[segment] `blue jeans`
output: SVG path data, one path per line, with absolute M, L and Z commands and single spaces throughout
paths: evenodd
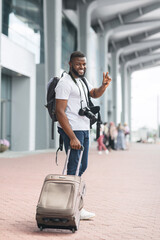
M 83 147 L 84 147 L 84 151 L 83 154 L 80 168 L 79 175 L 80 176 L 83 174 L 87 167 L 88 163 L 88 159 L 89 143 L 89 131 L 74 131 L 75 134 L 78 139 Z M 81 150 L 71 149 L 70 156 L 69 155 L 69 160 L 67 168 L 67 175 L 75 175 L 76 173 L 76 171 Z M 58 127 L 58 131 L 61 135 L 63 139 L 64 143 L 64 146 L 67 154 L 68 148 L 70 145 L 70 140 L 69 138 L 63 130 L 63 129 Z

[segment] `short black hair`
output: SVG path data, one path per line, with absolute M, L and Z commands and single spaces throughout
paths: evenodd
M 76 51 L 74 52 L 70 55 L 70 61 L 74 60 L 73 59 L 73 58 L 80 57 L 82 58 L 86 56 L 81 52 L 80 51 Z

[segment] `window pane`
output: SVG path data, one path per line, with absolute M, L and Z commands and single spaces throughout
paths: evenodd
M 74 27 L 72 23 L 63 16 L 62 19 L 62 67 L 64 70 L 68 70 L 68 63 L 70 56 L 72 52 L 77 50 L 77 31 L 75 27 Z
M 7 35 L 13 41 L 35 54 L 36 59 L 36 63 L 44 62 L 44 42 L 43 37 L 44 39 L 43 26 L 43 1 L 41 0 L 37 1 L 31 0 L 30 1 L 24 0 L 3 0 L 3 11 L 2 30 L 3 34 Z

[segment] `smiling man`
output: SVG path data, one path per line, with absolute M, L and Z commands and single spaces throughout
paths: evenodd
M 79 109 L 85 109 L 88 105 L 88 91 L 86 86 L 82 78 L 85 76 L 86 68 L 86 58 L 84 54 L 78 51 L 71 54 L 69 63 L 70 69 L 69 74 L 65 74 L 59 81 L 55 90 L 56 94 L 56 114 L 58 121 L 58 131 L 61 135 L 63 139 L 66 153 L 69 146 L 72 148 L 68 163 L 67 172 L 68 175 L 75 175 L 79 158 L 81 145 L 84 149 L 80 170 L 79 175 L 80 176 L 83 174 L 87 167 L 88 161 L 89 139 L 90 119 L 85 115 L 79 115 Z M 110 76 L 109 78 L 108 73 L 103 73 L 103 78 L 102 85 L 98 88 L 94 88 L 86 79 L 91 98 L 97 98 L 101 96 L 104 92 L 108 86 L 111 81 Z M 95 214 L 82 209 L 81 214 L 81 219 L 88 219 L 95 216 Z

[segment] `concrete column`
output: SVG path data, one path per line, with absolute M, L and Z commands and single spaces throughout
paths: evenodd
M 131 75 L 132 73 L 127 70 L 127 74 L 128 84 L 128 123 L 130 130 L 130 141 L 132 137 L 131 133 L 132 127 L 131 123 L 132 113 L 131 114 L 132 110 L 131 105 L 132 107 L 131 100 L 132 95 L 131 92 L 131 86 L 132 80 Z
M 90 37 L 90 32 L 91 16 L 91 12 L 89 8 L 89 4 L 84 4 L 83 2 L 79 1 L 78 4 L 78 50 L 82 51 L 85 55 L 87 59 L 87 67 L 86 76 L 88 79 L 89 80 L 91 69 L 90 57 L 89 50 L 89 45 L 91 40 Z
M 46 125 L 46 116 L 47 110 L 44 105 L 46 104 L 46 91 L 44 91 L 44 90 L 46 86 L 44 79 L 45 79 L 45 65 L 43 64 L 37 64 L 36 67 L 36 117 L 36 149 L 44 149 L 48 148 L 48 146 L 46 140 L 48 137 L 47 131 L 49 130 L 45 127 Z
M 108 117 L 107 120 L 109 122 L 113 121 L 113 102 L 112 97 L 113 99 L 112 93 L 112 89 L 113 87 L 112 82 L 107 89 L 107 103 L 108 115 L 107 113 Z M 111 62 L 109 62 L 108 55 L 108 48 L 109 40 L 113 33 L 113 29 L 111 29 L 107 27 L 105 30 L 105 35 L 106 41 L 105 39 L 106 49 L 106 60 L 107 72 L 108 70 L 108 65 L 110 64 L 111 67 Z M 110 76 L 112 76 L 112 68 L 109 73 Z
M 99 50 L 99 84 L 98 82 L 99 86 L 102 84 L 103 76 L 103 72 L 105 72 L 105 74 L 108 70 L 108 60 L 107 56 L 108 52 L 108 40 L 107 42 L 106 34 L 102 33 L 100 33 L 98 34 Z M 100 102 L 101 112 L 102 121 L 104 122 L 108 121 L 108 88 L 101 98 Z
M 1 39 L 2 25 L 2 0 L 0 0 L 0 121 L 1 119 Z M 1 125 L 0 123 L 0 134 L 2 132 Z
M 112 54 L 111 67 L 112 83 L 112 95 L 113 111 L 112 120 L 116 125 L 118 124 L 117 119 L 117 91 L 118 93 L 117 88 L 117 80 L 118 70 L 118 66 L 119 58 L 117 52 L 113 52 Z
M 84 53 L 86 56 L 88 61 L 88 59 L 89 53 L 88 55 L 89 46 L 88 48 L 89 42 L 89 34 L 91 18 L 91 15 L 88 10 L 88 4 L 84 4 L 83 2 L 79 2 L 78 7 L 78 49 Z
M 128 123 L 128 103 L 129 105 L 128 100 L 128 90 L 129 92 L 128 86 L 127 71 L 126 65 L 124 62 L 121 66 L 121 76 L 122 92 L 122 117 L 121 121 L 123 125 L 125 122 Z
M 61 42 L 62 22 L 62 0 L 44 0 L 44 29 L 45 49 L 45 79 L 46 85 L 50 78 L 54 76 L 60 76 L 61 68 Z M 57 129 L 55 126 L 55 140 L 53 141 L 49 140 L 51 139 L 51 130 L 50 128 L 51 122 L 48 127 L 48 123 L 47 125 L 47 130 L 49 130 L 48 137 L 48 146 L 57 147 L 58 143 L 57 134 Z M 47 123 L 49 118 L 47 111 L 46 112 Z
M 20 77 L 22 78 L 16 77 L 12 77 L 12 101 L 11 114 L 12 118 L 11 125 L 11 140 L 12 150 L 15 151 L 21 151 L 34 150 L 36 146 L 31 147 L 31 141 L 36 137 L 32 137 L 32 135 L 35 136 L 35 130 L 36 129 L 32 128 L 32 134 L 30 130 L 31 126 L 30 126 L 32 121 L 30 121 L 31 113 L 30 115 L 31 109 L 29 106 L 31 101 L 30 102 L 30 98 L 31 90 L 30 92 L 32 82 L 31 82 L 30 78 L 26 77 Z M 21 100 L 23 99 L 23 105 L 21 101 Z M 35 113 L 35 109 L 34 107 L 34 111 Z

